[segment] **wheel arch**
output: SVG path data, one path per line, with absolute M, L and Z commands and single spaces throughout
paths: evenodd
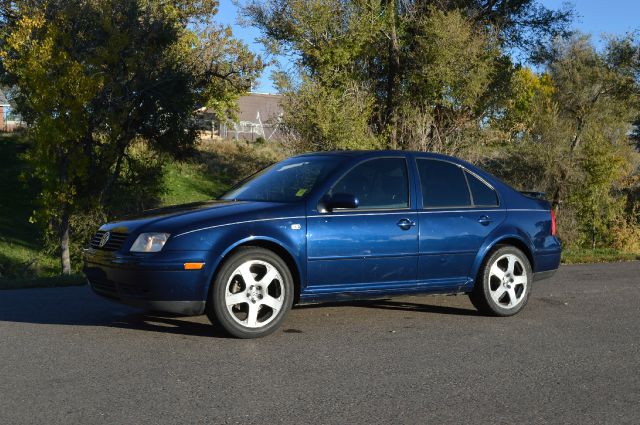
M 269 238 L 248 238 L 236 242 L 227 248 L 219 257 L 210 274 L 209 285 L 207 292 L 207 304 L 209 300 L 214 281 L 221 267 L 227 259 L 240 249 L 246 247 L 259 247 L 273 252 L 281 258 L 287 265 L 292 275 L 294 287 L 294 304 L 298 303 L 300 298 L 302 279 L 300 267 L 293 254 L 283 245 L 279 241 Z
M 526 256 L 530 263 L 532 270 L 535 270 L 535 262 L 533 254 L 533 249 L 530 243 L 520 235 L 514 234 L 510 234 L 499 237 L 482 247 L 474 263 L 474 267 L 471 274 L 473 276 L 473 280 L 470 285 L 470 290 L 478 280 L 478 276 L 481 272 L 487 260 L 495 249 L 500 246 L 512 246 L 522 251 Z

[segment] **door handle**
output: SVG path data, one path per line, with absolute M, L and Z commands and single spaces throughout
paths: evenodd
M 482 215 L 478 220 L 478 222 L 482 225 L 486 226 L 489 225 L 493 221 L 490 217 L 486 215 Z
M 415 221 L 405 218 L 403 218 L 397 222 L 397 225 L 403 230 L 408 230 L 412 227 L 416 225 Z

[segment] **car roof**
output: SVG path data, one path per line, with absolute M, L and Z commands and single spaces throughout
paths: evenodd
M 449 160 L 455 162 L 465 162 L 458 158 L 438 153 L 401 150 L 346 150 L 342 151 L 327 151 L 311 152 L 295 156 L 298 157 L 325 156 L 336 156 L 346 158 L 346 157 L 355 158 L 361 157 L 362 158 L 381 157 L 397 155 L 404 156 L 408 154 L 423 158 L 429 158 Z

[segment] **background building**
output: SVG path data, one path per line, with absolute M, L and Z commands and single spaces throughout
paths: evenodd
M 238 105 L 237 120 L 221 119 L 215 116 L 211 110 L 202 110 L 198 119 L 203 130 L 211 132 L 213 136 L 225 139 L 230 139 L 254 141 L 261 137 L 264 141 L 278 140 L 281 136 L 279 129 L 280 121 L 283 113 L 281 105 L 282 95 L 261 93 L 250 93 L 239 98 Z
M 16 112 L 11 100 L 7 97 L 6 92 L 0 89 L 0 131 L 7 132 L 11 132 L 25 127 L 25 123 L 22 121 L 22 117 L 18 114 Z

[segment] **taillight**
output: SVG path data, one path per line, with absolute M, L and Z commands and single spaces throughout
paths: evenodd
M 551 211 L 551 235 L 554 236 L 556 235 L 556 218 L 553 209 Z

